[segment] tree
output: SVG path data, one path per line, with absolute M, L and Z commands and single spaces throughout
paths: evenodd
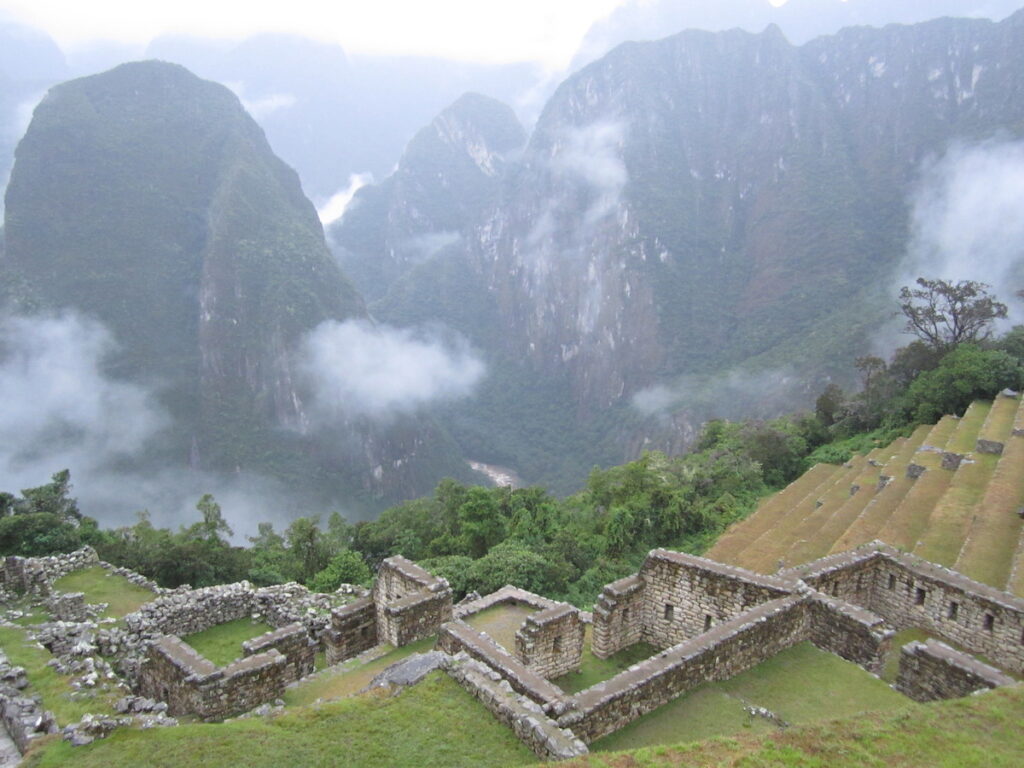
M 223 516 L 220 505 L 216 502 L 212 494 L 206 493 L 197 501 L 196 508 L 202 515 L 202 521 L 191 527 L 190 532 L 201 538 L 209 540 L 219 540 L 222 533 L 229 537 L 233 535 L 233 531 Z
M 819 396 L 815 403 L 815 415 L 824 427 L 828 427 L 835 423 L 836 417 L 840 410 L 844 401 L 844 394 L 841 388 L 835 383 L 830 383 Z
M 335 555 L 325 569 L 320 571 L 306 584 L 312 591 L 326 593 L 335 591 L 342 583 L 355 584 L 367 584 L 372 577 L 371 571 L 358 553 L 351 550 L 344 550 Z
M 991 336 L 993 320 L 1007 317 L 1008 307 L 990 296 L 986 284 L 967 280 L 954 283 L 939 279 L 933 280 L 920 277 L 915 281 L 919 288 L 902 287 L 899 295 L 901 312 L 907 319 L 905 331 L 915 335 L 934 349 L 945 351 L 962 343 L 986 340 Z

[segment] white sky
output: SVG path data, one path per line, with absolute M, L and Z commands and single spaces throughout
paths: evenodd
M 487 62 L 538 61 L 554 69 L 567 64 L 590 25 L 626 0 L 244 0 L 53 0 L 0 0 L 0 9 L 16 19 L 47 31 L 66 51 L 99 39 L 143 44 L 162 33 L 183 33 L 211 37 L 241 38 L 256 33 L 272 31 L 296 34 L 339 43 L 351 53 L 421 54 Z

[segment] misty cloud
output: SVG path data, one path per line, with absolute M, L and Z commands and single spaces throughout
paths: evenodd
M 442 250 L 448 247 L 459 243 L 462 239 L 461 235 L 454 231 L 441 231 L 428 233 L 411 238 L 400 243 L 398 247 L 404 253 L 415 260 L 420 261 L 428 259 Z
M 586 224 L 592 224 L 615 210 L 619 204 L 621 191 L 628 180 L 628 174 L 621 155 L 625 132 L 623 124 L 619 122 L 599 121 L 584 127 L 573 130 L 567 134 L 563 147 L 553 160 L 553 168 L 558 173 L 570 176 L 586 185 L 591 191 L 593 198 L 584 218 Z
M 295 105 L 297 101 L 296 96 L 285 93 L 273 93 L 265 96 L 251 97 L 245 95 L 245 84 L 238 82 L 232 82 L 224 84 L 232 90 L 239 99 L 245 109 L 254 120 L 261 121 L 276 112 L 287 109 Z
M 102 365 L 117 346 L 111 335 L 99 322 L 71 313 L 57 315 L 0 317 L 0 485 L 0 490 L 13 492 L 47 483 L 54 471 L 70 468 L 74 492 L 83 512 L 106 525 L 132 524 L 136 512 L 148 508 L 156 525 L 173 526 L 197 521 L 196 500 L 206 491 L 214 494 L 239 538 L 254 531 L 259 520 L 269 520 L 280 524 L 300 514 L 288 492 L 274 480 L 246 473 L 222 476 L 215 473 L 139 465 L 137 457 L 159 442 L 171 420 L 151 389 L 106 376 Z
M 809 386 L 812 392 L 816 384 L 810 383 L 793 369 L 779 368 L 760 371 L 737 369 L 711 375 L 684 375 L 669 383 L 656 385 L 637 391 L 631 398 L 631 406 L 645 417 L 658 416 L 680 411 L 691 411 L 702 420 L 718 418 L 735 419 L 752 417 L 767 418 L 799 406 L 807 398 Z
M 974 146 L 956 146 L 926 167 L 912 199 L 911 240 L 907 258 L 901 268 L 900 285 L 909 285 L 919 276 L 952 280 L 975 280 L 992 285 L 994 293 L 1011 307 L 1011 314 L 1018 323 L 1024 320 L 1024 315 L 1012 299 L 1017 290 L 1024 288 L 1024 216 L 1021 211 L 1024 198 L 1024 142 L 990 142 Z
M 318 207 L 317 212 L 322 225 L 326 227 L 341 219 L 359 189 L 373 182 L 373 175 L 369 173 L 350 174 L 348 185 L 331 196 L 328 200 Z
M 313 391 L 313 409 L 319 416 L 332 419 L 363 416 L 375 419 L 386 419 L 402 413 L 411 413 L 432 403 L 469 396 L 486 371 L 484 363 L 462 338 L 452 335 L 444 336 L 437 330 L 414 330 L 375 326 L 361 319 L 343 322 L 329 321 L 321 324 L 306 337 L 302 346 L 300 367 Z

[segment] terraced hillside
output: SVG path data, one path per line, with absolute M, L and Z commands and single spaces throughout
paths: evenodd
M 766 573 L 806 562 L 877 539 L 955 569 L 976 580 L 1024 595 L 1024 520 L 1019 513 L 1024 505 L 1024 404 L 1020 396 L 1003 393 L 991 403 L 976 401 L 962 417 L 945 416 L 935 425 L 920 427 L 911 435 L 841 466 L 817 465 L 785 489 L 763 501 L 753 515 L 731 527 L 707 554 L 709 558 Z

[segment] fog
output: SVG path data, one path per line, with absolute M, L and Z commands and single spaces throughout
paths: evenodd
M 104 372 L 104 362 L 117 347 L 110 333 L 96 321 L 71 313 L 27 317 L 7 314 L 0 319 L 0 441 L 0 489 L 14 493 L 47 483 L 54 472 L 68 468 L 81 510 L 106 525 L 132 524 L 138 511 L 148 508 L 156 525 L 173 525 L 198 520 L 195 503 L 204 492 L 214 493 L 237 537 L 254 532 L 259 520 L 282 523 L 299 513 L 289 495 L 275 480 L 243 473 L 224 476 L 178 468 L 157 468 L 141 465 L 137 457 L 158 446 L 171 420 L 158 401 L 159 389 L 113 379 Z
M 329 321 L 321 324 L 305 338 L 300 351 L 300 369 L 312 393 L 312 409 L 319 422 L 331 423 L 357 416 L 386 422 L 397 416 L 418 411 L 432 404 L 469 396 L 484 376 L 486 367 L 478 354 L 459 336 L 434 328 L 402 329 L 374 325 L 361 319 L 343 322 Z

